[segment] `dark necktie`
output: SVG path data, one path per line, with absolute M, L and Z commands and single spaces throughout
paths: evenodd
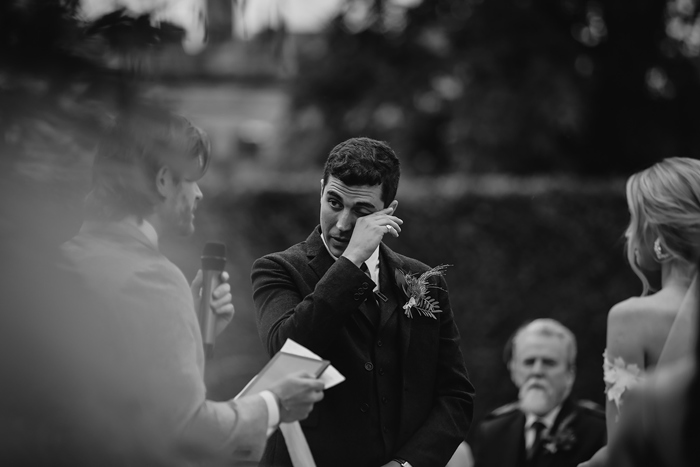
M 535 454 L 539 447 L 545 427 L 544 423 L 538 420 L 537 420 L 531 425 L 531 429 L 535 431 L 534 432 L 535 436 L 531 445 L 527 452 L 527 459 L 529 460 L 533 458 Z
M 362 263 L 362 264 L 360 268 L 374 283 L 374 281 L 369 271 L 368 267 L 366 263 Z M 380 297 L 382 295 L 378 292 L 373 292 L 372 297 L 377 304 L 379 304 L 379 302 L 377 299 L 379 294 Z M 382 299 L 385 301 L 387 300 Z
M 371 280 L 371 275 L 368 268 L 367 264 L 363 262 L 360 268 Z
M 370 298 L 367 302 L 367 306 L 372 310 L 370 314 L 371 320 L 376 327 L 379 322 L 379 318 L 381 314 L 381 309 L 373 292 Z M 360 269 L 371 279 L 371 275 L 367 266 L 365 262 L 361 264 Z
M 362 264 L 360 267 L 361 271 L 365 273 L 370 280 L 372 279 L 372 278 L 367 265 L 366 263 L 362 263 Z M 375 303 L 377 303 L 376 298 L 374 295 L 375 294 L 372 294 L 372 298 Z

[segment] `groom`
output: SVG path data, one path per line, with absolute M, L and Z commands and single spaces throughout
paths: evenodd
M 395 253 L 381 242 L 385 234 L 399 236 L 404 222 L 394 215 L 398 203 L 395 199 L 400 175 L 399 160 L 387 144 L 367 138 L 353 138 L 336 146 L 328 157 L 321 186 L 320 223 L 304 242 L 257 260 L 252 269 L 253 295 L 256 308 L 259 333 L 270 355 L 278 352 L 288 337 L 293 339 L 331 362 L 348 380 L 330 391 L 301 424 L 318 467 L 444 466 L 467 433 L 472 418 L 474 389 L 469 381 L 460 348 L 460 341 L 444 279 L 439 276 L 431 277 L 429 293 L 442 311 L 433 318 L 419 314 L 414 307 L 409 318 L 402 307 L 409 301 L 395 277 L 404 273 L 418 275 L 430 269 L 421 262 Z M 292 465 L 284 440 L 278 433 L 270 439 L 261 465 L 272 466 Z

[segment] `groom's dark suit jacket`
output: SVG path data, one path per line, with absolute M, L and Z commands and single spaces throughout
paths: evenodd
M 531 459 L 526 459 L 524 432 L 526 418 L 524 413 L 519 410 L 517 402 L 495 410 L 478 426 L 474 443 L 475 467 L 576 467 L 579 463 L 589 460 L 606 442 L 605 414 L 601 408 L 592 402 L 575 400 L 568 398 L 563 404 L 550 431 L 554 436 L 557 432 L 569 435 L 560 437 L 561 442 L 556 442 L 549 451 L 545 442 L 540 443 Z
M 324 399 L 316 404 L 308 419 L 301 423 L 318 467 L 379 467 L 396 456 L 407 460 L 415 467 L 443 467 L 467 433 L 472 419 L 474 389 L 469 381 L 460 348 L 459 334 L 455 324 L 444 279 L 433 277 L 432 282 L 440 287 L 431 290 L 431 296 L 438 300 L 443 311 L 435 319 L 419 315 L 414 309 L 412 320 L 406 316 L 402 307 L 408 300 L 395 281 L 395 270 L 400 269 L 409 273 L 421 273 L 429 269 L 426 265 L 395 253 L 383 244 L 380 248 L 380 291 L 386 298 L 374 302 L 373 281 L 344 256 L 335 261 L 323 245 L 318 226 L 307 240 L 279 253 L 270 254 L 256 261 L 252 270 L 253 296 L 256 308 L 259 334 L 270 355 L 275 354 L 289 337 L 328 360 L 346 377 L 346 381 L 326 391 Z M 270 438 L 261 466 L 292 466 L 280 431 Z

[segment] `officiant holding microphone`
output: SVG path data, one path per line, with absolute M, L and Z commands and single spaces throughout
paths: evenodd
M 93 188 L 86 201 L 86 219 L 78 235 L 62 246 L 69 266 L 78 273 L 99 303 L 98 315 L 110 338 L 100 344 L 109 349 L 112 359 L 109 363 L 110 381 L 91 394 L 92 413 L 103 422 L 94 429 L 103 431 L 113 459 L 129 465 L 218 465 L 237 460 L 259 460 L 269 434 L 281 423 L 304 419 L 323 395 L 323 383 L 307 374 L 294 374 L 259 394 L 222 402 L 207 401 L 203 376 L 205 356 L 202 337 L 196 311 L 203 287 L 202 270 L 189 285 L 182 272 L 158 251 L 159 240 L 167 235 L 191 235 L 194 230 L 194 213 L 202 194 L 197 183 L 207 170 L 210 148 L 207 136 L 183 117 L 155 110 L 144 110 L 122 116 L 99 149 L 93 168 Z M 209 300 L 212 314 L 214 335 L 222 331 L 231 319 L 234 312 L 227 273 L 222 272 Z
M 320 223 L 303 242 L 257 260 L 252 267 L 253 295 L 261 339 L 272 357 L 289 337 L 332 363 L 346 378 L 345 382 L 329 390 L 301 426 L 318 467 L 378 467 L 383 466 L 444 467 L 466 435 L 472 419 L 474 389 L 468 379 L 442 267 L 433 269 L 418 261 L 395 253 L 381 241 L 388 236 L 398 236 L 406 226 L 396 214 L 396 195 L 400 175 L 399 160 L 388 144 L 367 138 L 353 138 L 336 146 L 328 157 L 320 187 Z M 270 439 L 261 466 L 292 466 L 285 441 L 278 433 Z M 411 287 L 412 280 L 422 281 L 425 288 Z

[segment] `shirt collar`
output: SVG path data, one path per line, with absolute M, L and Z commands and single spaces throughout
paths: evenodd
M 140 231 L 155 248 L 158 249 L 158 236 L 157 232 L 151 223 L 144 219 L 139 223 L 135 216 L 127 216 L 123 221 Z
M 375 250 L 365 262 L 367 266 L 372 280 L 375 284 L 374 292 L 379 291 L 379 246 Z M 335 260 L 339 259 L 330 252 L 330 250 L 328 246 L 324 237 L 323 232 L 321 232 L 320 235 L 323 243 L 330 256 Z
M 551 410 L 547 415 L 543 416 L 538 416 L 534 414 L 526 414 L 526 418 L 525 429 L 529 429 L 535 421 L 539 421 L 545 425 L 545 430 L 548 432 L 553 425 L 555 420 L 561 409 L 561 405 L 559 405 Z

